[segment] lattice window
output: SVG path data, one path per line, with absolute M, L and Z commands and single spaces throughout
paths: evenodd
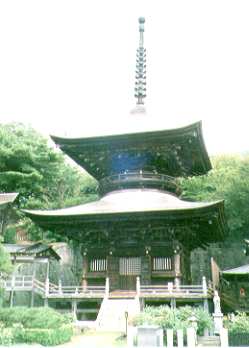
M 93 258 L 95 259 L 91 259 L 89 265 L 89 271 L 92 272 L 102 272 L 107 270 L 107 260 L 103 258 Z
M 154 257 L 153 260 L 153 270 L 156 271 L 170 271 L 174 268 L 172 267 L 173 265 L 172 258 L 168 257 Z
M 140 275 L 141 273 L 141 258 L 139 257 L 129 257 L 127 258 L 120 258 L 119 261 L 119 274 L 122 275 Z

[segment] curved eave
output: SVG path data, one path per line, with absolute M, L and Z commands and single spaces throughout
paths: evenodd
M 188 168 L 186 173 L 183 173 L 177 176 L 190 175 L 199 175 L 206 174 L 212 167 L 204 142 L 202 131 L 202 126 L 201 121 L 181 128 L 174 129 L 145 132 L 121 134 L 103 136 L 80 138 L 64 138 L 51 135 L 52 139 L 61 149 L 65 153 L 97 179 L 101 179 L 101 175 L 95 169 L 88 166 L 86 164 L 80 157 L 80 152 L 84 152 L 88 153 L 99 149 L 120 147 L 129 148 L 130 144 L 137 146 L 145 144 L 162 144 L 166 146 L 169 143 L 181 143 L 184 139 L 195 138 L 194 146 L 195 152 L 198 157 L 198 169 Z M 184 151 L 180 156 L 184 161 L 186 151 L 188 151 L 189 146 L 185 144 Z
M 78 230 L 91 226 L 92 225 L 101 227 L 101 224 L 108 224 L 117 222 L 122 223 L 135 221 L 133 222 L 163 221 L 172 225 L 182 223 L 184 224 L 200 222 L 204 223 L 207 229 L 212 230 L 211 237 L 207 239 L 207 243 L 220 241 L 224 240 L 227 228 L 224 216 L 224 201 L 216 201 L 218 202 L 208 203 L 199 207 L 188 209 L 167 209 L 140 211 L 130 211 L 98 213 L 66 214 L 62 215 L 54 212 L 24 210 L 25 214 L 41 227 L 49 229 L 57 229 L 67 231 L 72 229 L 73 230 L 76 225 Z M 200 227 L 200 233 L 203 233 Z M 211 225 L 207 225 L 211 222 Z

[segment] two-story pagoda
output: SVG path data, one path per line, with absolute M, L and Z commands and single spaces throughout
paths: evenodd
M 209 243 L 223 240 L 225 231 L 224 225 L 223 202 L 201 203 L 184 201 L 179 198 L 180 190 L 176 178 L 206 174 L 212 168 L 203 140 L 200 121 L 183 128 L 154 131 L 125 131 L 121 134 L 71 139 L 51 136 L 60 149 L 82 167 L 99 182 L 100 199 L 94 202 L 63 209 L 47 211 L 26 211 L 27 215 L 42 228 L 56 231 L 77 241 L 82 245 L 83 261 L 83 285 L 103 285 L 108 276 L 111 291 L 135 289 L 138 276 L 142 285 L 160 285 L 174 282 L 178 284 L 191 284 L 190 252 L 197 247 L 206 247 Z M 139 22 L 140 40 L 137 55 L 135 96 L 137 100 L 137 106 L 130 116 L 129 127 L 132 123 L 132 118 L 140 118 L 141 127 L 143 127 L 145 88 L 146 84 L 145 67 L 146 53 L 143 45 L 144 19 L 140 17 Z

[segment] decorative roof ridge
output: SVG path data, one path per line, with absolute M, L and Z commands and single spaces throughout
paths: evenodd
M 139 46 L 137 50 L 136 57 L 136 65 L 135 86 L 135 98 L 137 98 L 137 106 L 141 107 L 141 105 L 144 105 L 144 99 L 146 96 L 146 50 L 144 47 L 144 28 L 145 18 L 141 16 L 138 20 L 139 24 L 139 34 L 140 32 Z

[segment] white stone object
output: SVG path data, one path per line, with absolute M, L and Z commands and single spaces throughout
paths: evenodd
M 213 302 L 214 304 L 214 314 L 218 314 L 222 313 L 221 311 L 220 302 L 220 298 L 218 294 L 218 292 L 216 289 L 214 292 Z
M 127 331 L 127 347 L 130 348 L 134 347 L 134 340 L 136 336 L 137 332 L 137 331 L 136 327 L 130 326 L 128 326 Z
M 194 328 L 187 328 L 187 347 L 192 348 L 194 348 L 196 345 L 196 333 Z
M 163 347 L 163 329 L 159 329 L 161 330 L 158 330 L 159 340 L 158 340 L 160 348 L 161 347 Z
M 223 314 L 221 313 L 213 313 L 214 327 L 214 333 L 216 334 L 220 334 L 221 329 L 223 329 Z
M 158 347 L 160 339 L 159 338 L 159 331 L 161 331 L 159 327 L 157 326 L 149 325 L 145 325 L 137 328 L 137 346 L 140 347 Z
M 220 338 L 221 346 L 222 348 L 226 348 L 229 347 L 228 340 L 228 330 L 224 328 L 223 327 L 220 331 Z
M 166 333 L 167 335 L 167 348 L 172 348 L 173 346 L 173 329 L 167 329 Z

